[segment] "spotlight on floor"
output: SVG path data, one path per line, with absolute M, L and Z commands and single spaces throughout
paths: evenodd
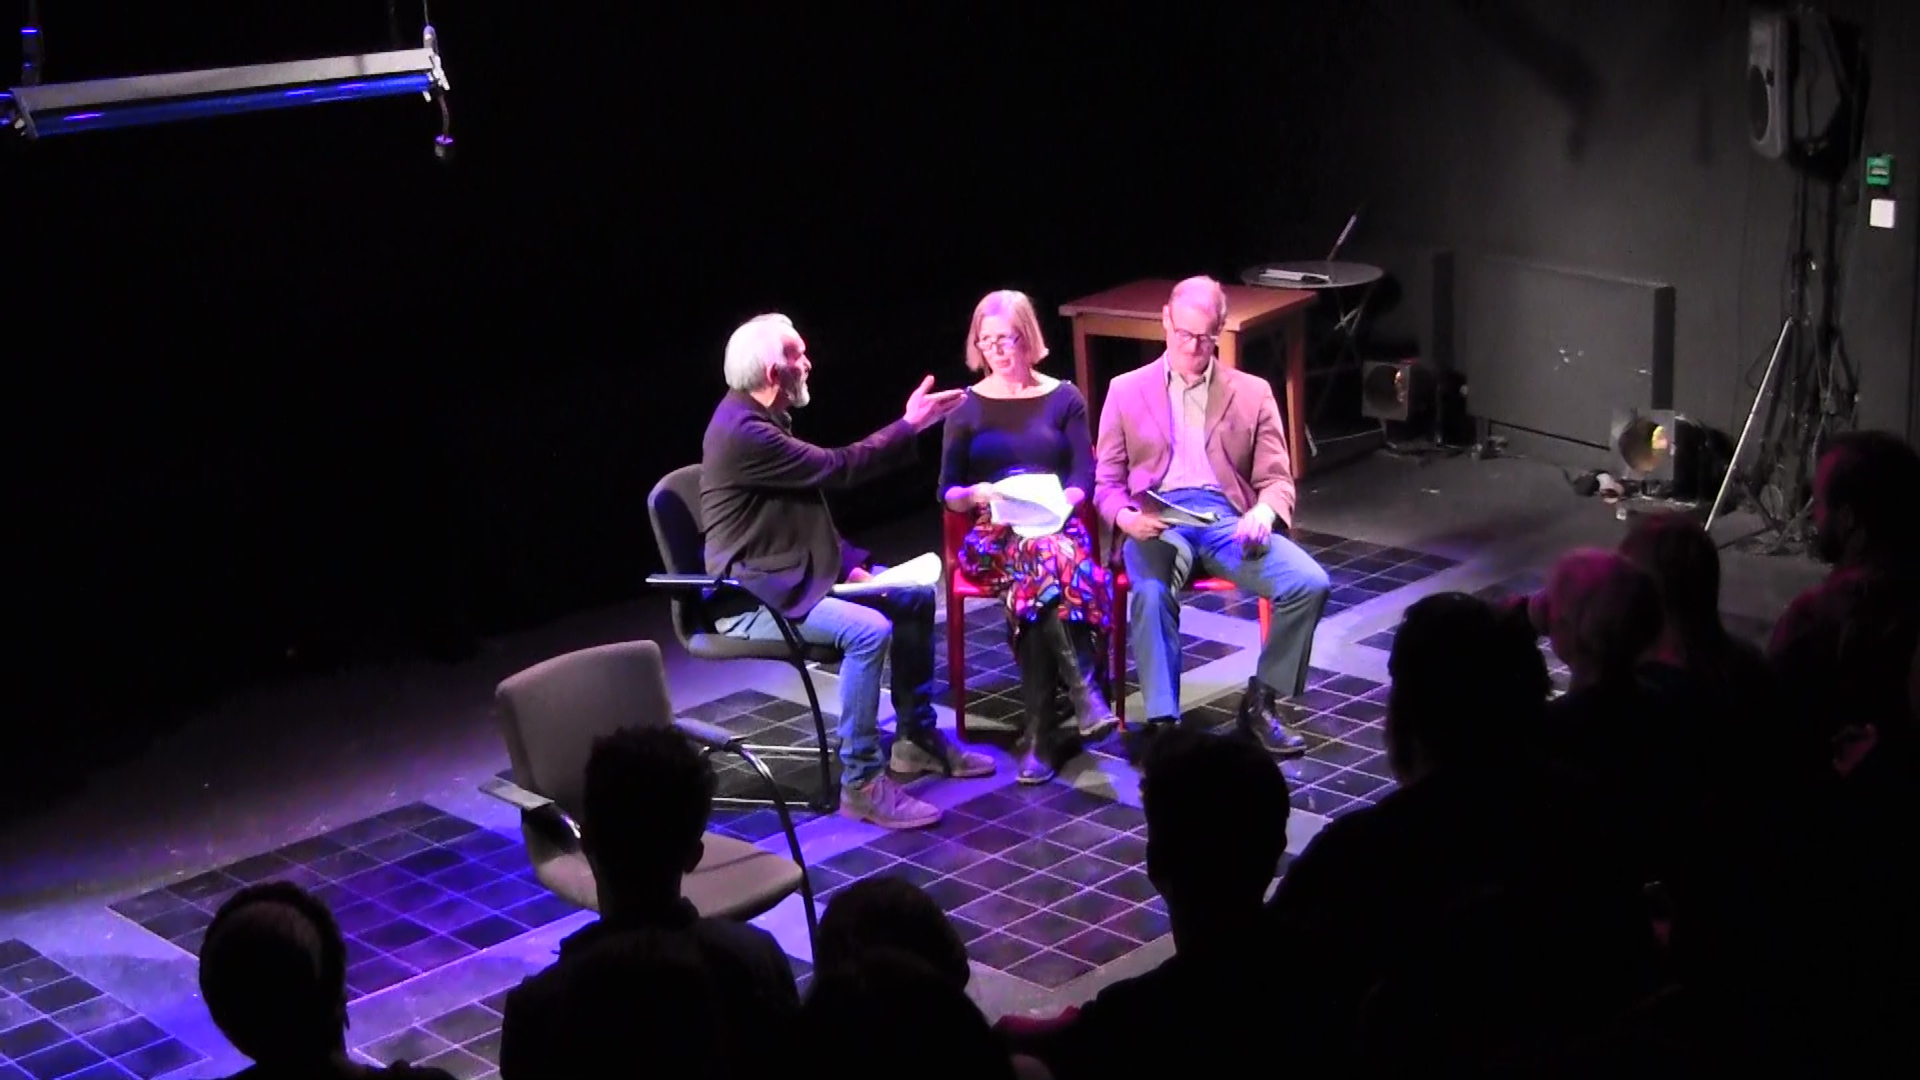
M 1361 412 L 1363 416 L 1390 422 L 1408 422 L 1426 413 L 1432 404 L 1433 391 L 1430 373 L 1416 359 L 1393 361 L 1366 361 L 1361 366 Z
M 1714 468 L 1707 429 L 1672 410 L 1622 410 L 1615 413 L 1611 428 L 1610 446 L 1617 467 L 1625 479 L 1640 482 L 1650 496 L 1690 501 L 1706 497 L 1716 480 L 1712 475 Z

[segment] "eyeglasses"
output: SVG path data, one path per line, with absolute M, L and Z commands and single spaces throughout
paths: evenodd
M 1173 334 L 1176 341 L 1185 346 L 1198 346 L 1205 349 L 1211 349 L 1217 346 L 1221 336 L 1217 333 L 1207 334 L 1196 334 L 1183 329 L 1175 328 Z
M 1019 334 L 1012 334 L 978 338 L 975 343 L 979 350 L 983 352 L 1010 350 L 1018 346 L 1022 340 Z

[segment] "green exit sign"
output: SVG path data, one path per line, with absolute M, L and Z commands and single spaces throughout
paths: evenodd
M 1892 155 L 1879 155 L 1866 158 L 1865 182 L 1868 187 L 1886 188 L 1892 186 L 1893 159 Z

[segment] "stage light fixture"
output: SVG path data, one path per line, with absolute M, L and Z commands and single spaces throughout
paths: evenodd
M 1366 361 L 1361 366 L 1361 412 L 1364 417 L 1393 422 L 1408 422 L 1424 414 L 1432 403 L 1432 384 L 1427 370 L 1417 359 L 1394 361 Z
M 169 123 L 210 117 L 417 93 L 439 105 L 443 128 L 435 143 L 435 153 L 444 159 L 451 153 L 452 141 L 446 97 L 450 87 L 432 24 L 425 25 L 421 48 L 287 62 L 64 83 L 40 82 L 40 30 L 34 18 L 23 31 L 23 82 L 0 97 L 0 121 L 27 139 Z
M 1690 501 L 1703 498 L 1714 481 L 1711 443 L 1708 430 L 1673 410 L 1627 410 L 1616 410 L 1611 427 L 1610 448 L 1615 459 L 1615 465 L 1625 479 L 1640 482 L 1651 496 Z

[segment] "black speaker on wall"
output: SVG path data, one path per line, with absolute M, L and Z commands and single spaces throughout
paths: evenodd
M 1778 159 L 1784 157 L 1789 145 L 1792 44 L 1792 22 L 1784 12 L 1755 13 L 1750 20 L 1748 60 L 1746 74 L 1746 95 L 1750 142 L 1766 158 Z

